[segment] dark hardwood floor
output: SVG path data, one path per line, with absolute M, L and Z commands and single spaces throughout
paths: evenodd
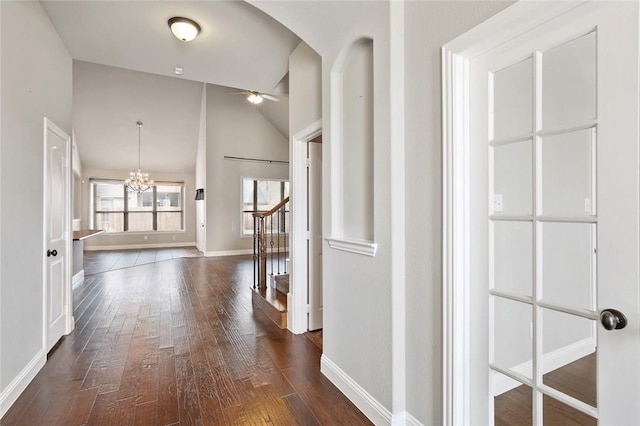
M 596 357 L 595 353 L 543 375 L 543 380 L 545 384 L 592 406 L 596 407 Z M 532 425 L 532 390 L 527 386 L 523 385 L 495 397 L 494 401 L 495 421 L 495 426 L 517 426 Z M 593 418 L 582 413 L 550 397 L 543 396 L 543 421 L 545 426 L 578 426 L 597 425 L 597 421 Z
M 168 260 L 189 257 L 201 257 L 203 254 L 194 247 L 178 247 L 176 248 L 144 249 L 136 249 L 112 251 L 85 251 L 83 264 L 85 275 L 91 275 L 108 271 L 136 266 Z
M 252 282 L 253 267 L 250 256 L 221 258 L 192 258 L 176 259 L 89 275 L 74 291 L 75 331 L 63 339 L 50 356 L 48 362 L 0 422 L 2 426 L 17 425 L 72 425 L 95 424 L 131 425 L 202 425 L 261 424 L 290 425 L 349 425 L 372 424 L 319 371 L 320 349 L 303 335 L 295 335 L 280 329 L 261 312 L 252 308 L 250 287 Z

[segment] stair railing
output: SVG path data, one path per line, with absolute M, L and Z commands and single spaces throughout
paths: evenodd
M 287 267 L 286 260 L 288 252 L 287 244 L 288 228 L 287 218 L 289 197 L 286 197 L 267 212 L 256 212 L 252 214 L 254 219 L 253 248 L 254 272 L 254 283 L 253 288 L 264 289 L 266 286 L 267 271 L 269 268 L 271 274 L 287 273 Z

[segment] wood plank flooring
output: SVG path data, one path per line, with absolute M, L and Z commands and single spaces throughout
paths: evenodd
M 543 382 L 553 388 L 595 407 L 597 402 L 596 393 L 596 354 L 594 353 L 548 373 L 544 375 Z M 516 426 L 532 424 L 532 390 L 527 386 L 523 385 L 495 397 L 495 426 Z M 543 421 L 546 426 L 580 426 L 597 425 L 597 420 L 552 398 L 545 396 L 543 400 Z
M 173 259 L 189 257 L 201 257 L 203 254 L 194 247 L 179 247 L 175 248 L 145 249 L 136 249 L 116 251 L 84 251 L 84 267 L 85 275 L 91 275 L 108 271 Z
M 3 426 L 16 425 L 81 425 L 85 424 L 150 425 L 211 425 L 250 424 L 301 425 L 358 425 L 371 424 L 357 408 L 319 372 L 320 349 L 302 335 L 294 335 L 279 328 L 261 312 L 252 310 L 250 287 L 252 283 L 253 267 L 250 255 L 224 258 L 194 258 L 176 259 L 89 275 L 74 291 L 74 315 L 77 328 L 50 353 L 48 362 L 0 422 Z

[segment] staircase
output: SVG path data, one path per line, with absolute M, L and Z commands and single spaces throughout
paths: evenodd
M 288 241 L 288 207 L 289 197 L 286 197 L 269 211 L 253 213 L 254 220 L 253 249 L 254 271 L 254 281 L 252 289 L 252 300 L 254 308 L 258 308 L 281 328 L 287 328 L 287 294 L 289 290 L 289 275 L 287 271 Z
M 287 273 L 280 275 L 275 275 L 274 277 L 276 290 L 286 295 L 289 291 L 289 275 L 290 274 Z

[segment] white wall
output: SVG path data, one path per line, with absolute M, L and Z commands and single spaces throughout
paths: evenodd
M 374 191 L 373 184 L 373 141 L 374 135 L 373 108 L 375 93 L 373 89 L 373 41 L 369 39 L 361 39 L 349 47 L 349 51 L 344 63 L 339 70 L 335 70 L 336 76 L 340 80 L 341 114 L 341 130 L 337 131 L 338 140 L 333 140 L 334 145 L 341 153 L 343 170 L 340 184 L 342 185 L 342 203 L 340 215 L 342 216 L 342 231 L 334 229 L 334 237 L 338 231 L 344 237 L 367 241 L 374 241 L 373 225 L 375 213 L 373 206 Z
M 196 234 L 195 229 L 196 212 L 195 208 L 195 178 L 193 173 L 176 173 L 156 172 L 148 170 L 150 178 L 157 182 L 164 181 L 183 181 L 185 185 L 184 215 L 185 221 L 185 232 L 145 232 L 109 234 L 101 234 L 83 241 L 85 249 L 94 249 L 128 246 L 157 245 L 195 245 Z M 84 204 L 85 208 L 83 222 L 88 228 L 91 223 L 90 210 L 90 178 L 105 179 L 126 179 L 129 174 L 129 170 L 105 170 L 85 168 L 82 187 L 83 198 L 87 200 Z
M 158 170 L 177 173 L 194 172 L 201 109 L 202 83 L 75 60 L 73 64 L 73 124 L 84 168 L 114 170 L 118 169 L 133 170 L 138 169 L 138 136 L 140 135 L 140 161 L 142 170 Z M 140 132 L 135 123 L 139 120 L 143 122 Z
M 310 47 L 305 42 L 301 42 L 292 53 L 289 60 L 289 135 L 293 136 L 295 135 L 322 117 L 322 65 L 320 56 Z
M 406 227 L 407 231 L 406 248 L 407 257 L 406 280 L 406 350 L 407 386 L 407 410 L 424 424 L 441 424 L 442 388 L 441 373 L 442 349 L 441 237 L 442 219 L 441 188 L 442 182 L 441 153 L 441 71 L 440 48 L 444 44 L 508 6 L 510 2 L 454 1 L 412 1 L 405 4 L 405 129 Z
M 390 162 L 390 89 L 389 4 L 384 2 L 251 2 L 290 28 L 322 56 L 324 144 L 325 172 L 324 229 L 331 234 L 331 120 L 330 73 L 342 49 L 363 36 L 374 39 L 374 177 L 375 241 L 380 246 L 375 259 L 325 248 L 325 356 L 388 410 L 392 410 L 393 389 L 392 364 L 406 365 L 406 410 L 424 424 L 441 424 L 441 191 L 440 46 L 508 5 L 503 2 L 405 2 L 405 160 L 402 169 L 406 183 L 406 266 L 406 281 L 392 281 L 391 222 L 391 184 L 393 178 Z M 2 218 L 2 377 L 0 382 L 4 387 L 31 356 L 37 344 L 34 332 L 39 332 L 42 273 L 32 265 L 41 263 L 42 235 L 42 176 L 39 168 L 19 187 L 41 196 L 22 199 L 17 192 L 7 193 L 13 179 L 24 178 L 12 168 L 42 162 L 41 115 L 47 115 L 70 132 L 70 59 L 37 3 L 2 3 Z M 280 134 L 243 109 L 245 101 L 238 95 L 227 103 L 226 89 L 209 85 L 207 96 L 207 251 L 250 247 L 250 242 L 238 239 L 240 214 L 226 208 L 229 204 L 239 210 L 240 176 L 264 177 L 268 174 L 287 176 L 287 167 L 225 161 L 224 154 L 287 159 L 287 148 Z M 406 326 L 392 330 L 391 287 L 406 285 Z M 406 332 L 406 358 L 392 360 L 392 331 Z M 19 340 L 4 330 L 16 320 L 22 326 Z M 31 29 L 20 38 L 6 37 L 27 25 Z M 50 45 L 57 54 L 47 53 Z
M 1 272 L 0 301 L 0 397 L 5 397 L 6 388 L 42 349 L 43 305 L 43 117 L 48 117 L 66 132 L 71 135 L 72 83 L 72 59 L 38 2 L 0 2 L 1 20 L 1 85 L 2 89 L 1 106 L 1 155 L 0 179 L 2 183 L 1 203 L 2 209 L 0 227 Z M 3 401 L 2 412 L 6 409 L 7 401 Z
M 334 250 L 325 245 L 323 249 L 324 319 L 323 356 L 338 368 L 389 411 L 392 405 L 391 288 L 390 212 L 391 208 L 390 186 L 389 53 L 389 4 L 385 2 L 353 1 L 348 2 L 251 2 L 281 22 L 299 36 L 322 57 L 323 181 L 323 230 L 325 236 L 333 236 L 331 212 L 334 194 L 331 178 L 332 163 L 331 136 L 334 124 L 331 115 L 330 74 L 340 54 L 353 42 L 364 37 L 373 38 L 374 50 L 374 93 L 373 184 L 375 193 L 373 207 L 376 213 L 373 225 L 375 240 L 379 247 L 375 258 Z
M 72 148 L 71 154 L 72 176 L 72 218 L 74 221 L 73 226 L 73 230 L 82 229 L 81 223 L 83 203 L 81 179 L 82 175 L 82 165 L 78 147 L 76 143 L 76 138 L 74 132 L 72 132 L 71 138 Z
M 124 179 L 138 167 L 138 129 L 135 124 L 138 119 L 144 123 L 140 130 L 140 161 L 142 169 L 154 180 L 176 180 L 185 182 L 185 232 L 114 235 L 101 235 L 85 241 L 85 248 L 121 248 L 128 245 L 134 246 L 166 244 L 196 244 L 195 173 L 198 142 L 204 137 L 201 120 L 202 108 L 203 84 L 191 81 L 74 60 L 73 65 L 73 118 L 77 149 L 83 164 L 82 178 L 83 218 L 82 224 L 85 229 L 90 227 L 90 177 Z
M 361 387 L 395 415 L 405 410 L 423 424 L 441 424 L 442 311 L 441 306 L 441 149 L 440 46 L 507 6 L 508 2 L 408 1 L 404 3 L 404 39 L 404 71 L 400 78 L 404 86 L 405 117 L 400 126 L 404 132 L 403 161 L 400 168 L 389 162 L 392 141 L 389 136 L 391 129 L 390 88 L 389 4 L 381 2 L 251 2 L 291 29 L 323 57 L 323 107 L 325 176 L 324 223 L 325 235 L 331 235 L 331 163 L 332 107 L 330 95 L 330 74 L 340 50 L 358 38 L 369 37 L 374 40 L 374 211 L 374 235 L 379 247 L 376 258 L 368 258 L 324 248 L 325 314 L 324 354 Z M 405 187 L 405 231 L 394 235 L 394 242 L 404 245 L 406 257 L 392 263 L 406 266 L 400 274 L 392 273 L 391 228 L 390 212 L 392 208 L 390 189 L 403 173 L 400 183 Z M 405 286 L 404 323 L 392 329 L 391 289 Z M 406 341 L 406 350 L 391 349 L 393 333 L 404 334 L 398 341 Z M 405 369 L 394 378 L 390 372 Z
M 286 139 L 261 113 L 242 96 L 229 94 L 235 90 L 223 86 L 207 85 L 207 113 L 206 131 L 207 135 L 206 156 L 206 249 L 209 254 L 239 250 L 248 250 L 252 248 L 252 238 L 241 238 L 241 177 L 281 179 L 288 179 L 288 165 L 225 160 L 223 156 L 229 156 L 288 161 L 288 144 Z

